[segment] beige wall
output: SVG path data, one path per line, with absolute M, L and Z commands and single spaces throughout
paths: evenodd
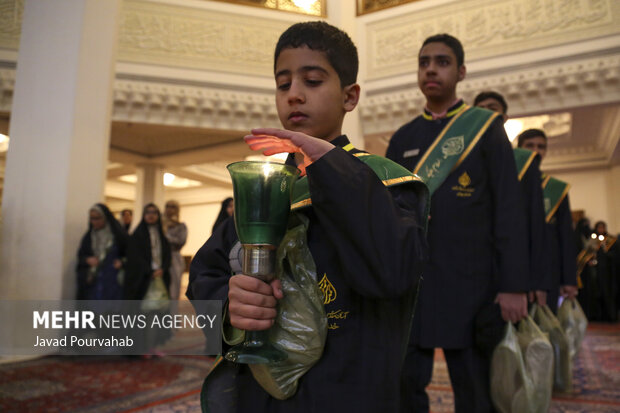
M 221 202 L 213 203 L 186 206 L 182 206 L 180 220 L 185 222 L 188 228 L 188 237 L 186 245 L 182 248 L 181 253 L 183 255 L 193 256 L 211 235 L 212 227 L 219 213 L 221 206 Z
M 602 220 L 607 222 L 609 232 L 613 234 L 620 232 L 620 197 L 618 193 L 618 188 L 620 185 L 620 165 L 613 168 L 604 168 L 571 172 L 554 173 L 551 175 L 568 183 L 572 186 L 569 193 L 571 206 L 571 210 L 584 210 L 586 216 L 591 220 L 593 225 L 595 221 Z

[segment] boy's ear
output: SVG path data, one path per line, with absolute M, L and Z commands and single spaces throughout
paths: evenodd
M 458 69 L 458 81 L 462 81 L 465 78 L 466 74 L 466 69 L 465 65 L 461 65 Z
M 343 88 L 343 95 L 344 99 L 343 106 L 346 112 L 352 111 L 356 106 L 359 100 L 360 94 L 360 86 L 357 84 L 351 84 Z

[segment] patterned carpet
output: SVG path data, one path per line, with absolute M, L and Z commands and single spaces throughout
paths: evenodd
M 213 359 L 200 356 L 168 356 L 146 360 L 138 358 L 114 357 L 83 357 L 52 356 L 19 363 L 0 365 L 0 412 L 46 412 L 102 412 L 167 411 L 166 405 L 177 404 L 182 400 L 188 408 L 180 411 L 199 411 L 199 393 L 202 382 L 212 363 Z
M 549 413 L 603 413 L 620 412 L 620 324 L 612 324 L 590 323 L 582 348 L 575 361 L 573 373 L 573 392 L 569 394 L 554 394 Z M 441 352 L 437 350 L 433 379 L 428 389 L 431 402 L 431 413 L 453 412 L 453 397 L 446 365 Z
M 199 397 L 200 386 L 213 361 L 211 358 L 199 356 L 168 356 L 146 360 L 137 358 L 111 357 L 50 357 L 10 364 L 0 364 L 0 412 L 141 412 L 175 412 L 179 413 L 200 412 Z M 599 413 L 620 412 L 620 325 L 593 324 L 589 328 L 583 347 L 575 363 L 574 376 L 574 391 L 570 394 L 554 395 L 550 413 Z M 453 399 L 445 363 L 440 352 L 437 352 L 433 381 L 429 388 L 431 399 L 431 412 L 452 412 Z

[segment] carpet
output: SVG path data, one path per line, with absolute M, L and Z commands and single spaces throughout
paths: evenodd
M 148 359 L 117 357 L 112 356 L 88 357 L 49 356 L 35 360 L 9 364 L 0 364 L 0 412 L 52 412 L 75 412 L 79 413 L 110 412 L 120 412 L 161 413 L 165 412 L 188 413 L 200 412 L 199 394 L 201 385 L 213 362 L 212 358 L 201 356 L 170 356 Z M 554 394 L 550 413 L 601 413 L 620 412 L 620 324 L 590 324 L 582 348 L 575 361 L 573 378 L 574 390 L 569 394 Z M 432 383 L 428 389 L 431 401 L 431 413 L 453 412 L 453 398 L 446 366 L 442 353 L 437 351 Z
M 0 412 L 54 413 L 59 412 L 124 412 L 143 411 L 149 407 L 165 405 L 186 398 L 199 409 L 199 394 L 203 379 L 211 367 L 213 359 L 202 356 L 167 356 L 148 359 L 107 356 L 92 357 L 80 356 L 48 356 L 40 359 L 17 363 L 0 365 Z
M 554 394 L 549 413 L 603 413 L 620 412 L 620 324 L 590 323 L 582 347 L 575 360 L 573 371 L 573 391 L 568 394 Z M 427 389 L 431 405 L 431 413 L 453 412 L 453 396 L 446 364 L 441 351 L 436 351 L 435 361 L 432 381 Z

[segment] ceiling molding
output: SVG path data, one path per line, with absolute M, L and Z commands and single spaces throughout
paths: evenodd
M 108 168 L 107 171 L 107 179 L 113 179 L 126 175 L 135 174 L 136 172 L 136 167 L 133 165 L 123 165 L 113 168 Z
M 278 127 L 279 123 L 272 90 L 260 93 L 190 85 L 183 85 L 135 80 L 116 80 L 114 87 L 114 99 L 113 120 L 135 122 L 230 130 L 248 130 L 259 125 Z
M 218 187 L 230 190 L 232 189 L 232 184 L 230 178 L 227 181 L 219 177 L 213 177 L 209 175 L 205 174 L 200 171 L 196 171 L 191 167 L 180 167 L 166 168 L 166 172 L 171 173 L 179 177 L 185 178 L 200 182 L 210 187 Z
M 108 156 L 109 162 L 113 162 L 121 164 L 131 164 L 135 165 L 149 162 L 149 158 L 122 150 L 110 146 Z

